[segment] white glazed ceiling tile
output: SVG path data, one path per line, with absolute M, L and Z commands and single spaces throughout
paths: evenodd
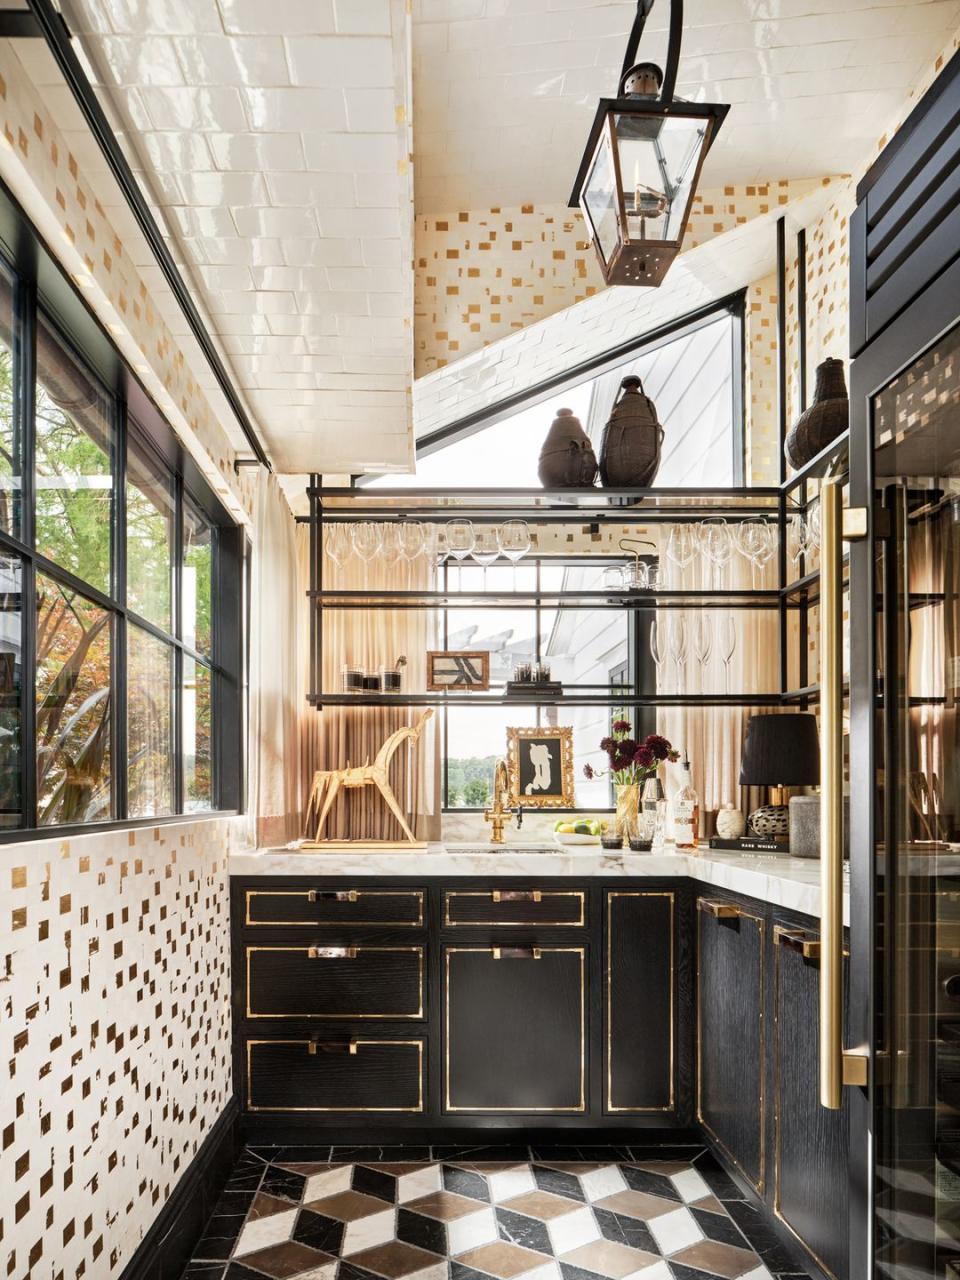
M 289 236 L 300 237 L 311 237 L 318 234 L 316 217 L 312 209 L 302 208 L 251 207 L 233 209 L 233 217 L 237 230 L 242 237 L 264 236 L 282 238 Z
M 395 135 L 379 134 L 317 134 L 311 133 L 304 136 L 304 149 L 307 168 L 320 172 L 342 172 L 360 175 L 372 173 L 390 177 L 396 182 L 398 163 L 397 144 Z
M 209 170 L 215 168 L 212 155 L 204 134 L 188 131 L 177 131 L 157 132 L 144 132 L 140 136 L 145 155 L 153 170 L 158 172 L 169 171 L 180 173 L 184 171 Z
M 284 43 L 280 37 L 260 36 L 241 37 L 209 35 L 178 43 L 178 54 L 188 83 L 209 86 L 282 86 L 290 83 Z
M 164 37 L 131 38 L 115 36 L 105 37 L 99 41 L 99 47 L 115 83 L 126 86 L 180 86 L 186 82 L 176 55 L 176 49 L 173 41 Z
M 146 87 L 138 91 L 152 128 L 160 130 L 198 129 L 205 131 L 241 132 L 247 125 L 239 91 L 234 87 L 203 87 Z
M 312 206 L 317 209 L 328 208 L 350 208 L 357 202 L 355 181 L 353 175 L 346 173 L 319 173 L 312 171 L 293 172 L 266 173 L 265 180 L 270 204 L 277 206 Z M 383 200 L 382 184 L 377 184 L 379 199 Z
M 222 21 L 223 30 L 232 35 L 269 35 L 292 36 L 298 34 L 334 33 L 333 0 L 218 0 Z
M 183 203 L 196 207 L 210 206 L 214 207 L 252 205 L 266 205 L 268 198 L 266 185 L 261 174 L 257 172 L 229 172 L 212 171 L 204 172 L 182 173 L 179 178 L 180 187 L 184 195 L 184 199 L 173 203 Z
M 296 133 L 245 133 L 211 133 L 206 135 L 217 167 L 226 170 L 250 171 L 259 174 L 268 171 L 289 171 L 302 170 L 304 166 L 303 146 L 300 135 Z
M 295 237 L 286 237 L 280 242 L 284 263 L 291 266 L 360 265 L 364 264 L 360 241 L 351 237 L 336 240 L 328 239 Z
M 354 37 L 347 39 L 338 37 L 308 36 L 285 41 L 290 72 L 289 80 L 296 85 L 327 87 L 362 87 L 392 83 L 394 75 L 392 41 L 387 37 Z
M 338 34 L 349 35 L 391 35 L 390 0 L 333 0 L 335 19 L 335 28 Z
M 123 34 L 143 30 L 157 31 L 172 35 L 189 35 L 220 30 L 220 17 L 215 0 L 95 0 L 94 9 L 107 18 L 114 30 Z
M 348 128 L 352 132 L 368 133 L 373 132 L 391 133 L 396 129 L 398 105 L 393 90 L 388 88 L 367 88 L 351 87 L 344 90 Z
M 347 129 L 346 106 L 342 90 L 297 86 L 264 87 L 260 86 L 247 86 L 240 90 L 250 128 L 258 130 L 296 132 L 339 132 Z

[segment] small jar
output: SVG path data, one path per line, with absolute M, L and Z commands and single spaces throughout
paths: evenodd
M 378 672 L 365 672 L 363 675 L 363 693 L 381 692 L 380 675 Z
M 364 672 L 361 668 L 348 664 L 342 664 L 340 674 L 340 689 L 342 694 L 356 694 L 364 691 Z
M 382 666 L 379 669 L 380 687 L 383 693 L 400 693 L 402 690 L 402 668 L 394 668 Z

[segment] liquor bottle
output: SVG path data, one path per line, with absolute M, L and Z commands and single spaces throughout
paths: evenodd
M 689 760 L 685 758 L 683 765 L 683 784 L 674 798 L 674 837 L 676 849 L 684 851 L 695 851 L 698 847 L 700 807 L 698 794 L 692 785 Z

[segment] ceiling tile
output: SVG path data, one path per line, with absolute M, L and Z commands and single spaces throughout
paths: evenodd
M 241 92 L 250 126 L 255 129 L 314 132 L 341 131 L 347 128 L 346 106 L 343 91 L 339 89 L 292 87 L 267 88 L 247 86 Z
M 211 133 L 206 135 L 218 168 L 257 172 L 300 170 L 304 168 L 304 156 L 300 133 Z
M 219 0 L 224 30 L 230 34 L 274 34 L 278 35 L 311 34 L 334 31 L 333 0 Z
M 392 83 L 394 78 L 392 45 L 390 39 L 357 37 L 347 38 L 310 36 L 286 41 L 291 80 L 294 84 L 325 87 L 360 87 L 382 85 Z
M 178 44 L 178 53 L 188 84 L 217 86 L 232 85 L 282 86 L 290 83 L 283 41 L 278 37 L 201 36 Z

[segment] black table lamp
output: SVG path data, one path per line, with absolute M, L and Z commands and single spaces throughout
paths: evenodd
M 818 784 L 820 779 L 820 759 L 817 723 L 814 715 L 803 713 L 755 715 L 747 722 L 739 778 L 740 785 L 771 787 L 770 803 L 755 810 L 749 817 L 750 830 L 758 837 L 785 839 L 788 833 L 789 821 L 784 789 Z

